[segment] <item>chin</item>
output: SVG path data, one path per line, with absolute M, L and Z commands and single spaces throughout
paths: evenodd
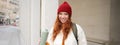
M 61 22 L 64 23 L 66 22 Z

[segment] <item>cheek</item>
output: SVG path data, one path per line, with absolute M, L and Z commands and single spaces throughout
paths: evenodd
M 70 16 L 65 16 L 66 19 L 70 18 L 68 17 Z
M 58 16 L 59 20 L 61 17 L 62 16 Z

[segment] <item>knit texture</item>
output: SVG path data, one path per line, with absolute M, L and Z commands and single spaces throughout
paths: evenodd
M 72 10 L 70 5 L 65 1 L 65 2 L 60 5 L 58 9 L 58 13 L 57 11 L 58 15 L 60 12 L 66 12 L 70 15 L 72 15 Z

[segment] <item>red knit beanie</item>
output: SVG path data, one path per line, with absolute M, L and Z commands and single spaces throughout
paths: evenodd
M 61 12 L 67 12 L 70 16 L 72 14 L 72 10 L 70 5 L 65 1 L 64 3 L 59 6 L 57 14 L 58 13 L 59 14 Z

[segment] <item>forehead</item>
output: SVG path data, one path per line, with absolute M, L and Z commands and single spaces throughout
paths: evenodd
M 64 13 L 69 14 L 66 12 L 58 12 L 60 13 Z

